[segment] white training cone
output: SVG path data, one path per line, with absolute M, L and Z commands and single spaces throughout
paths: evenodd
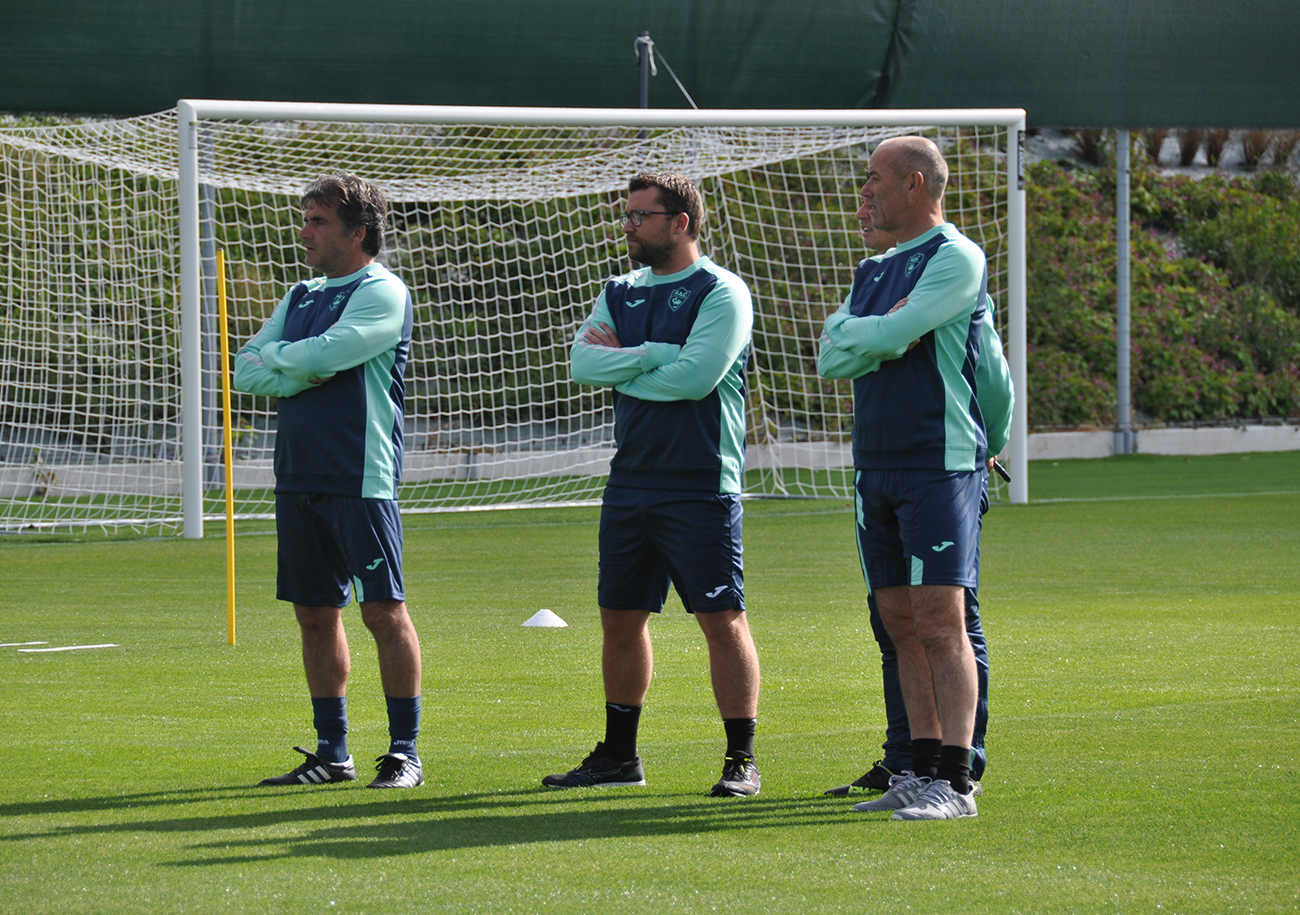
M 523 623 L 522 626 L 529 627 L 551 627 L 556 628 L 567 627 L 567 623 L 551 610 L 543 608 Z

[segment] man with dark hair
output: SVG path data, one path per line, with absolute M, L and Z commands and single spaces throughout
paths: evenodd
M 826 790 L 827 795 L 842 796 L 880 794 L 889 789 L 889 780 L 911 767 L 911 746 L 909 722 L 899 682 L 897 651 L 881 620 L 875 594 L 867 594 L 870 624 L 881 653 L 882 682 L 887 723 L 883 757 L 856 781 Z M 986 311 L 980 344 L 980 357 L 976 370 L 976 395 L 988 439 L 988 454 L 999 454 L 1009 439 L 1013 394 L 1009 371 L 993 316 L 993 302 L 986 297 Z M 988 720 L 989 665 L 987 647 L 980 617 L 977 585 L 965 589 L 965 625 L 977 666 L 978 698 L 973 732 L 970 778 L 978 784 L 987 763 L 985 742 Z M 833 347 L 822 347 L 818 372 L 829 378 L 852 378 L 879 367 L 877 362 L 864 362 Z M 879 253 L 862 262 L 874 272 L 883 264 L 885 253 L 896 246 L 896 239 L 873 226 L 869 209 L 863 208 L 857 214 L 866 247 Z M 989 506 L 986 486 L 981 498 L 980 515 L 986 514 Z M 974 555 L 978 577 L 979 547 Z M 986 465 L 991 469 L 994 459 L 989 457 Z
M 341 173 L 318 178 L 303 194 L 305 262 L 325 275 L 296 285 L 284 297 L 259 333 L 236 354 L 234 380 L 238 390 L 278 398 L 275 458 L 278 549 L 277 598 L 292 603 L 301 632 L 303 658 L 318 739 L 315 752 L 295 747 L 307 760 L 287 774 L 262 780 L 263 785 L 321 784 L 356 780 L 355 766 L 347 748 L 346 690 L 351 658 L 341 613 L 355 591 L 363 622 L 375 638 L 382 685 L 387 698 L 390 750 L 378 758 L 372 788 L 415 787 L 425 781 L 416 747 L 420 715 L 421 656 L 418 638 L 406 608 L 402 572 L 402 527 L 396 499 L 402 466 L 404 409 L 403 374 L 411 339 L 413 302 L 404 283 L 376 261 L 382 241 L 387 206 L 382 189 L 354 175 Z
M 947 171 L 934 165 L 942 156 L 930 139 L 903 136 L 882 142 L 872 154 L 859 213 L 868 212 L 873 226 L 893 236 L 899 244 L 878 262 L 860 264 L 846 305 L 828 319 L 822 338 L 819 369 L 859 361 L 854 380 L 853 444 L 858 541 L 864 576 L 898 656 L 898 673 L 911 733 L 912 768 L 893 778 L 885 794 L 854 809 L 893 811 L 893 819 L 944 819 L 977 815 L 970 769 L 978 685 L 974 655 L 965 628 L 965 593 L 977 583 L 976 567 L 987 438 L 975 390 L 987 291 L 987 270 L 983 252 L 943 219 L 941 183 Z
M 703 199 L 698 189 L 691 180 L 683 175 L 672 173 L 662 173 L 658 174 L 642 173 L 629 180 L 629 192 L 634 193 L 638 191 L 651 190 L 657 192 L 660 206 L 673 213 L 682 213 L 690 218 L 685 232 L 690 239 L 698 239 L 698 234 L 703 225 L 705 216 Z
M 345 232 L 351 236 L 364 229 L 365 233 L 361 238 L 361 252 L 371 258 L 376 258 L 382 249 L 387 217 L 386 199 L 382 189 L 350 173 L 342 172 L 320 176 L 305 189 L 302 200 L 304 210 L 315 204 L 333 206 Z
M 711 796 L 753 796 L 762 784 L 752 752 L 761 672 L 746 617 L 743 589 L 741 490 L 745 447 L 745 368 L 753 320 L 750 294 L 740 278 L 699 254 L 696 237 L 704 212 L 699 191 L 685 176 L 641 174 L 632 179 L 622 225 L 631 258 L 646 266 L 608 282 L 571 349 L 572 376 L 578 383 L 613 387 L 617 447 L 603 499 L 599 537 L 598 601 L 603 633 L 602 665 L 606 718 L 605 737 L 575 770 L 543 778 L 543 784 L 556 788 L 645 785 L 637 743 L 640 715 L 652 676 L 651 615 L 661 612 L 671 583 L 702 629 L 709 650 L 712 685 L 727 739 L 722 778 L 712 787 Z

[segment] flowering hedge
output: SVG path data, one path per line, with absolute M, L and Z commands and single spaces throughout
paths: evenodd
M 1131 382 L 1133 407 L 1139 420 L 1182 422 L 1268 416 L 1300 417 L 1300 197 L 1290 176 L 1274 172 L 1243 179 L 1168 177 L 1149 169 L 1132 173 L 1131 286 Z M 1115 407 L 1116 224 L 1114 171 L 1067 170 L 1050 161 L 1030 167 L 1028 277 L 1029 422 L 1033 426 L 1113 424 Z

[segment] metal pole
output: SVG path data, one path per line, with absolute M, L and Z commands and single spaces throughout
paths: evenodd
M 638 89 L 638 108 L 645 109 L 649 107 L 648 97 L 650 74 L 650 58 L 649 31 L 642 31 L 639 36 L 641 40 L 638 43 L 638 70 L 639 74 Z
M 181 273 L 181 425 L 183 536 L 188 539 L 200 539 L 203 535 L 203 465 L 201 367 L 201 274 L 199 228 L 198 158 L 198 128 L 195 108 L 183 99 L 178 104 L 178 176 L 179 230 Z
M 1114 450 L 1116 454 L 1133 454 L 1133 436 L 1130 413 L 1130 145 L 1129 130 L 1118 130 L 1117 135 L 1117 189 L 1116 193 L 1117 225 L 1117 306 L 1116 329 L 1117 364 L 1117 425 Z
M 215 230 L 216 211 L 215 190 L 210 184 L 199 184 L 199 196 L 201 299 L 201 367 L 203 409 L 204 490 L 212 490 L 221 486 L 221 429 L 218 411 L 217 394 L 219 388 L 217 327 L 218 299 L 217 279 L 214 274 L 217 257 Z M 199 159 L 201 168 L 210 172 L 215 164 L 214 140 L 210 133 L 200 137 Z
M 1008 207 L 1008 288 L 1007 343 L 1014 398 L 1009 456 L 1011 479 L 1009 493 L 1012 504 L 1025 504 L 1029 501 L 1027 439 L 1027 277 L 1026 254 L 1027 250 L 1024 153 L 1026 123 L 1023 117 L 1007 131 Z

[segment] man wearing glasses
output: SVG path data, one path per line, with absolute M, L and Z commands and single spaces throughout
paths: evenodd
M 575 770 L 543 778 L 543 784 L 556 788 L 645 785 L 645 774 L 637 748 L 639 718 L 652 675 L 651 615 L 662 611 L 670 583 L 702 629 L 709 651 L 712 686 L 727 736 L 723 772 L 710 795 L 743 797 L 758 794 L 761 784 L 753 753 L 760 676 L 758 660 L 747 622 L 743 592 L 741 492 L 745 442 L 745 371 L 753 319 L 750 293 L 740 278 L 699 254 L 697 235 L 704 218 L 703 198 L 689 179 L 679 174 L 639 174 L 629 182 L 627 211 L 619 216 L 631 258 L 645 266 L 608 282 L 570 350 L 572 377 L 580 384 L 612 387 L 617 447 L 603 499 L 599 537 L 598 601 L 603 631 L 602 669 L 606 704 L 606 736 Z

